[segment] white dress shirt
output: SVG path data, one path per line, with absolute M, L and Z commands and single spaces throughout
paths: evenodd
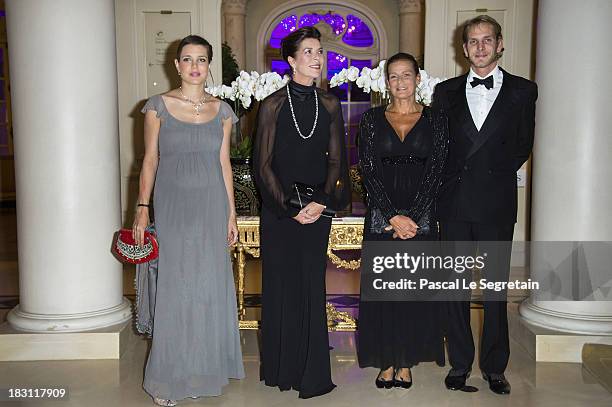
M 473 121 L 477 129 L 480 130 L 487 116 L 499 93 L 503 82 L 503 73 L 497 65 L 488 76 L 493 76 L 493 88 L 488 89 L 483 85 L 479 85 L 475 87 L 471 86 L 470 82 L 475 78 L 485 79 L 487 77 L 479 77 L 471 68 L 467 77 L 466 88 L 466 98 Z

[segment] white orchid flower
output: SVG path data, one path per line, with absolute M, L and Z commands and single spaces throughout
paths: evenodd
M 370 71 L 370 77 L 373 81 L 379 79 L 381 75 L 381 71 L 379 67 L 376 68 Z
M 347 74 L 347 79 L 352 82 L 354 82 L 359 76 L 359 69 L 356 67 L 352 66 L 348 69 Z
M 377 87 L 378 87 L 380 92 L 384 95 L 388 92 L 387 91 L 386 83 L 384 75 L 381 75 L 376 82 L 377 82 Z
M 370 77 L 369 72 L 365 72 L 367 73 L 361 75 L 356 81 L 356 85 L 360 88 L 364 90 L 364 92 L 369 93 L 370 93 L 371 80 Z
M 376 92 L 380 92 L 379 83 L 379 81 L 377 80 L 372 80 L 371 84 L 370 85 L 372 91 Z

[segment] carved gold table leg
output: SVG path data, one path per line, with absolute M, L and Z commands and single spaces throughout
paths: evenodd
M 335 308 L 333 304 L 326 302 L 327 321 L 328 331 L 355 331 L 357 327 L 355 319 L 347 312 L 339 311 Z
M 348 260 L 341 259 L 338 255 L 334 253 L 334 250 L 357 250 L 361 249 L 363 238 L 363 218 L 340 218 L 333 221 L 328 244 L 327 255 L 331 262 L 340 269 L 355 270 L 360 269 L 360 259 Z M 348 313 L 339 311 L 330 303 L 326 304 L 328 331 L 352 331 L 356 330 L 357 326 L 355 319 Z
M 238 217 L 239 241 L 234 252 L 236 263 L 238 287 L 238 316 L 240 329 L 259 329 L 259 320 L 246 320 L 246 310 L 244 304 L 246 253 L 257 258 L 260 254 L 259 217 Z M 363 218 L 336 218 L 332 222 L 329 244 L 328 255 L 333 264 L 340 268 L 355 270 L 360 266 L 360 260 L 351 260 L 345 261 L 335 254 L 332 250 L 353 250 L 360 249 L 363 237 Z M 349 313 L 339 311 L 331 304 L 327 302 L 326 306 L 328 327 L 329 331 L 353 331 L 357 328 L 355 320 Z
M 245 252 L 244 254 L 245 248 L 239 243 L 236 248 L 237 254 L 236 253 L 237 260 L 238 282 L 238 320 L 243 322 L 246 312 L 244 308 L 244 291 L 245 269 L 246 265 Z

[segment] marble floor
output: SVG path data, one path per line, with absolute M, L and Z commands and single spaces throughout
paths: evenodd
M 447 370 L 429 362 L 413 368 L 414 386 L 408 390 L 377 390 L 373 382 L 377 373 L 376 369 L 359 369 L 356 357 L 356 334 L 351 332 L 330 333 L 332 372 L 334 382 L 339 386 L 331 393 L 314 399 L 300 400 L 294 391 L 282 392 L 265 386 L 258 380 L 259 366 L 257 331 L 241 331 L 246 380 L 232 381 L 224 390 L 224 395 L 218 397 L 184 401 L 179 405 L 194 406 L 198 405 L 237 406 L 286 406 L 295 403 L 313 406 L 396 406 L 401 405 L 446 406 L 470 406 L 567 407 L 582 406 L 595 407 L 612 406 L 612 397 L 580 364 L 560 363 L 536 363 L 519 344 L 511 340 L 511 359 L 506 374 L 512 385 L 512 394 L 508 396 L 496 395 L 490 392 L 476 369 L 468 383 L 481 389 L 476 393 L 450 392 L 444 387 L 443 380 Z M 0 406 L 71 406 L 86 407 L 109 406 L 153 406 L 152 401 L 141 388 L 143 371 L 148 348 L 148 341 L 132 334 L 126 351 L 120 360 L 32 362 L 0 362 L 0 390 L 15 386 L 52 386 L 69 388 L 69 399 L 64 401 L 36 401 L 0 402 Z M 14 209 L 1 208 L 0 213 L 0 322 L 4 321 L 7 313 L 18 301 L 17 239 Z M 343 297 L 348 312 L 354 307 L 347 295 L 358 291 L 358 279 L 354 274 L 343 272 L 332 273 L 328 272 L 328 291 Z M 479 323 L 482 319 L 482 310 L 476 306 L 472 309 L 475 343 L 479 343 Z M 257 263 L 253 261 L 253 281 L 247 281 L 247 292 L 259 292 Z M 133 293 L 131 281 L 133 275 L 127 270 L 124 282 L 126 296 L 131 297 Z
M 552 363 L 535 363 L 516 343 L 512 342 L 512 357 L 506 374 L 512 385 L 512 395 L 500 396 L 490 392 L 476 370 L 468 383 L 479 388 L 477 393 L 451 392 L 444 387 L 443 380 L 447 370 L 430 363 L 419 365 L 413 369 L 414 385 L 411 389 L 380 390 L 375 388 L 373 381 L 377 371 L 373 369 L 359 369 L 355 354 L 355 333 L 330 333 L 333 380 L 339 386 L 331 393 L 314 399 L 299 400 L 295 391 L 281 392 L 263 385 L 258 379 L 258 340 L 256 331 L 242 331 L 243 357 L 247 379 L 232 382 L 225 388 L 223 396 L 184 401 L 178 405 L 245 406 L 286 406 L 296 403 L 313 406 L 396 406 L 400 405 L 445 406 L 469 406 L 572 407 L 576 406 L 603 407 L 612 405 L 612 395 L 602 387 L 578 364 Z M 71 406 L 86 407 L 109 406 L 153 406 L 152 401 L 141 388 L 143 369 L 148 347 L 147 341 L 139 337 L 133 337 L 129 348 L 120 360 L 37 362 L 0 362 L 0 389 L 15 386 L 61 386 L 69 389 L 69 399 L 64 401 L 38 401 L 7 402 L 6 405 L 35 406 Z

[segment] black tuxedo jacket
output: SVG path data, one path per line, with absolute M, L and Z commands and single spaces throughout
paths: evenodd
M 516 172 L 528 158 L 532 150 L 535 124 L 535 104 L 537 97 L 537 85 L 533 82 L 502 70 L 503 80 L 501 89 L 480 131 L 477 130 L 470 113 L 465 92 L 467 74 L 442 82 L 436 86 L 434 96 L 434 105 L 444 110 L 448 114 L 450 145 L 437 206 L 439 220 L 444 221 L 462 221 L 492 224 L 512 224 L 516 222 L 517 206 L 517 183 Z

